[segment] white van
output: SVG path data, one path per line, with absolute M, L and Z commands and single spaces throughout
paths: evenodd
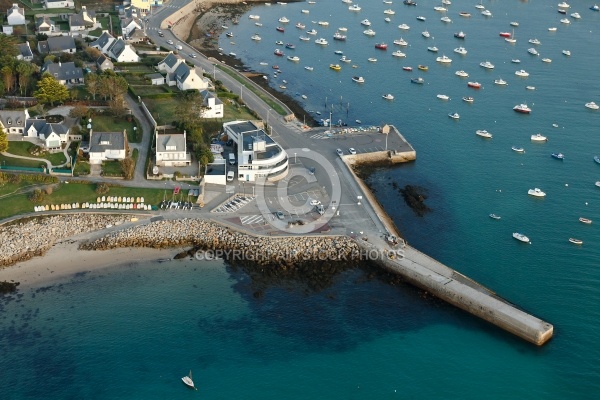
M 181 45 L 176 45 L 176 49 L 181 50 L 183 49 Z
M 226 178 L 228 182 L 232 182 L 234 179 L 234 171 L 231 171 L 231 170 L 227 172 Z
M 228 158 L 230 165 L 235 165 L 236 162 L 235 155 L 234 153 L 229 153 Z

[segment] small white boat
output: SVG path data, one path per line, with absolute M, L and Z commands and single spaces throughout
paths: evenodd
M 404 23 L 398 26 L 399 29 L 404 30 L 409 30 L 410 28 L 410 26 Z
M 460 117 L 461 116 L 457 113 L 455 112 L 453 113 L 449 113 L 448 115 L 450 118 L 458 120 Z
M 559 9 L 560 8 L 570 8 L 570 5 L 566 2 L 564 1 L 558 4 Z
M 531 242 L 529 238 L 523 234 L 516 232 L 512 234 L 513 238 L 522 242 L 530 244 Z
M 302 8 L 301 13 L 308 14 L 310 13 L 310 11 L 305 9 L 303 9 Z
M 368 58 L 368 61 L 371 62 L 377 62 L 377 58 Z
M 402 58 L 402 57 L 406 57 L 406 54 L 398 50 L 393 52 L 392 51 L 392 56 Z
M 483 16 L 490 17 L 492 16 L 492 13 L 488 10 L 486 9 L 481 12 L 481 13 Z
M 394 11 L 391 9 L 387 9 L 382 13 L 389 15 L 395 15 L 395 11 Z
M 438 94 L 437 97 L 438 99 L 448 101 L 446 100 L 450 100 L 450 97 L 444 94 Z
M 423 31 L 422 34 L 423 37 L 428 38 L 430 37 L 430 33 L 427 31 Z
M 181 378 L 184 384 L 189 387 L 195 389 L 195 387 L 194 383 L 192 379 L 192 372 L 190 369 L 189 375 Z
M 289 19 L 284 16 L 285 17 L 280 17 L 278 21 L 281 23 L 289 23 Z
M 267 66 L 269 64 L 266 62 L 260 62 L 259 65 L 263 66 Z
M 339 29 L 338 27 L 338 31 L 342 32 L 346 32 L 347 30 L 348 29 L 344 27 L 340 27 Z
M 582 245 L 583 243 L 583 241 L 579 239 L 573 238 L 569 238 L 569 242 L 570 242 L 577 245 Z
M 535 86 L 526 86 L 526 90 L 536 90 Z
M 537 56 L 539 55 L 539 52 L 534 48 L 530 48 L 526 51 L 531 54 Z
M 299 39 L 303 41 L 310 41 L 310 38 L 305 36 L 300 36 Z
M 476 131 L 476 135 L 477 135 L 484 138 L 492 138 L 492 134 L 490 133 L 486 130 L 478 130 Z
M 296 56 L 289 56 L 286 58 L 290 61 L 294 62 L 298 62 L 300 61 L 300 57 Z
M 447 8 L 440 6 L 436 6 L 435 5 L 434 10 L 439 12 L 443 12 L 447 11 Z
M 538 188 L 533 188 L 535 189 L 529 189 L 528 191 L 528 195 L 536 197 L 545 197 L 546 195 L 546 193 L 542 191 L 542 190 Z
M 357 83 L 364 83 L 365 81 L 363 77 L 361 76 L 355 76 L 352 78 L 352 82 L 353 81 Z
M 437 57 L 436 60 L 436 62 L 443 63 L 447 64 L 452 62 L 452 59 L 444 55 L 440 56 L 442 57 Z
M 393 100 L 394 98 L 394 96 L 393 95 L 388 93 L 389 94 L 386 94 L 382 95 L 382 98 L 388 100 Z
M 565 18 L 564 18 L 559 21 L 564 24 L 569 24 L 571 23 L 569 19 Z
M 361 25 L 366 26 L 371 26 L 371 22 L 367 19 L 363 19 L 365 20 L 361 21 Z
M 249 19 L 253 19 L 257 20 L 255 19 L 260 19 L 260 16 L 256 15 L 249 15 L 248 17 Z
M 521 70 L 517 70 L 515 73 L 515 75 L 522 77 L 528 77 L 529 75 L 529 73 L 522 69 Z
M 474 98 L 470 96 L 466 96 L 462 98 L 462 100 L 468 103 L 472 103 L 474 102 Z
M 430 46 L 426 48 L 428 49 L 427 50 L 431 52 L 438 52 L 438 48 L 435 46 Z
M 469 74 L 463 70 L 458 70 L 460 71 L 456 71 L 455 74 L 456 75 L 460 77 L 464 77 L 465 78 L 469 76 Z
M 385 17 L 384 20 L 384 21 L 388 23 L 392 21 L 391 20 L 389 17 Z
M 596 181 L 595 184 L 595 186 L 600 187 L 600 181 Z
M 259 22 L 255 22 L 255 25 L 259 27 L 262 27 L 263 25 L 263 24 Z
M 356 4 L 354 4 L 348 7 L 349 12 L 350 11 L 358 12 L 361 11 L 361 7 Z
M 594 110 L 598 110 L 600 107 L 599 105 L 594 102 L 589 102 L 585 104 L 585 107 Z
M 323 26 L 329 26 L 329 22 L 325 21 L 318 21 L 318 25 Z
M 502 85 L 504 86 L 508 84 L 508 83 L 501 78 L 494 80 L 494 83 L 497 85 Z
M 546 63 L 550 63 L 553 61 L 549 58 L 542 58 L 542 59 L 541 61 Z
M 462 55 L 466 55 L 467 53 L 467 52 L 466 48 L 465 48 L 461 46 L 461 47 L 456 48 L 455 47 L 454 52 L 459 54 Z
M 519 63 L 522 62 L 518 59 L 512 59 L 511 62 L 514 63 Z
M 363 35 L 364 34 L 368 36 L 375 36 L 376 32 L 371 29 L 366 29 L 368 30 L 363 31 Z
M 512 146 L 511 149 L 516 152 L 519 153 L 525 153 L 525 152 L 524 148 L 520 147 Z
M 544 136 L 539 133 L 538 134 L 532 135 L 531 136 L 531 141 L 538 142 L 545 142 L 548 140 L 546 136 Z
M 452 21 L 449 17 L 445 16 L 440 19 L 443 22 L 447 23 L 451 23 Z
M 325 46 L 328 45 L 328 41 L 327 40 L 323 38 L 318 38 L 320 39 L 316 39 L 315 42 L 316 44 Z
M 529 39 L 528 42 L 535 45 L 541 45 L 541 42 L 536 38 L 532 39 Z
M 406 41 L 402 38 L 398 39 L 393 41 L 393 42 L 395 45 L 404 46 L 408 46 L 408 42 Z
M 260 41 L 261 39 L 262 38 L 258 35 L 256 34 L 252 36 L 251 35 L 251 39 L 256 41 Z
M 489 61 L 485 61 L 480 63 L 480 66 L 487 69 L 494 69 L 494 65 L 490 62 Z
M 551 27 L 547 29 L 549 30 L 547 31 L 553 32 L 557 31 L 557 28 L 555 27 Z
M 422 16 L 417 16 L 416 19 L 420 21 L 426 21 L 426 17 Z
M 493 213 L 488 215 L 490 216 L 489 217 L 496 220 L 500 220 L 501 218 L 501 217 Z
M 313 71 L 314 68 L 311 66 L 305 66 L 304 68 L 309 71 Z
M 518 27 L 519 25 L 519 23 L 517 22 L 510 22 L 510 25 L 514 27 Z
M 564 54 L 566 56 L 571 56 L 571 52 L 568 50 L 562 50 L 562 54 Z
M 306 32 L 306 33 L 310 35 L 316 35 L 317 33 L 318 32 L 314 29 L 312 29 Z
M 303 94 L 302 96 L 301 94 L 301 98 L 303 99 L 307 99 L 307 96 Z

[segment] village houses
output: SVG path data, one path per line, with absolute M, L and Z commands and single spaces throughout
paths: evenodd
M 114 160 L 122 160 L 126 158 L 128 145 L 127 140 L 126 131 L 120 132 L 96 132 L 90 131 L 89 154 L 89 158 L 90 164 L 100 164 L 105 161 Z
M 186 141 L 186 130 L 182 133 L 160 134 L 157 129 L 155 132 L 156 146 L 156 154 L 155 165 L 158 166 L 172 167 L 177 166 L 189 166 L 191 163 L 191 154 L 187 152 Z
M 25 25 L 26 23 L 25 12 L 24 8 L 21 7 L 17 4 L 13 4 L 11 8 L 7 10 L 7 22 L 9 26 Z
M 74 54 L 76 51 L 76 47 L 74 38 L 70 36 L 57 36 L 55 37 L 49 37 L 47 40 L 38 42 L 38 52 L 41 54 L 54 54 L 67 53 Z
M 181 90 L 188 90 L 195 89 L 200 91 L 208 88 L 210 83 L 208 79 L 203 76 L 203 70 L 198 67 L 189 67 L 181 57 L 170 52 L 162 61 L 158 63 L 157 67 L 159 71 L 163 71 L 167 73 L 166 79 L 168 86 L 176 86 Z

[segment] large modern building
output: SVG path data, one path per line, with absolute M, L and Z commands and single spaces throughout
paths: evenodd
M 284 178 L 288 172 L 288 156 L 285 150 L 278 144 L 260 128 L 250 121 L 234 121 L 223 124 L 224 132 L 228 138 L 234 141 L 235 152 L 238 169 L 238 180 L 253 182 L 261 178 L 271 181 L 276 181 Z

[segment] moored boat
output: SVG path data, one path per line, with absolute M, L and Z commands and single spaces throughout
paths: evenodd
M 285 54 L 279 49 L 275 49 L 274 54 L 277 56 L 282 56 Z
M 386 43 L 377 43 L 376 45 L 375 43 L 375 48 L 378 49 L 383 50 L 387 50 L 388 46 Z
M 393 95 L 388 93 L 389 94 L 387 94 L 382 95 L 382 98 L 386 100 L 393 100 L 394 98 L 394 96 Z
M 561 153 L 552 153 L 551 156 L 552 157 L 559 160 L 564 160 L 564 155 Z
M 531 135 L 531 141 L 538 142 L 545 142 L 548 140 L 547 137 L 539 133 L 538 133 L 534 135 Z
M 474 98 L 470 96 L 466 96 L 462 98 L 462 100 L 468 103 L 472 103 L 474 102 Z
M 494 69 L 494 65 L 490 62 L 489 61 L 485 61 L 480 63 L 480 66 L 487 69 Z
M 600 107 L 599 105 L 594 102 L 589 102 L 585 104 L 585 107 L 594 110 L 598 110 Z
M 600 164 L 600 156 L 594 156 L 594 158 L 593 158 L 596 163 Z
M 467 17 L 471 17 L 471 13 L 463 11 L 461 11 L 460 13 L 459 11 L 459 16 L 469 18 Z
M 335 40 L 341 41 L 345 41 L 347 37 L 346 36 L 339 33 L 339 32 L 335 32 L 337 33 L 334 33 L 333 38 Z
M 420 77 L 416 77 L 418 78 L 411 78 L 411 82 L 417 84 L 422 84 L 424 83 L 424 79 Z
M 575 238 L 569 238 L 569 242 L 570 242 L 577 245 L 582 245 L 583 243 L 583 241 L 579 239 Z
M 592 222 L 592 220 L 591 219 L 583 218 L 585 217 L 581 217 L 580 216 L 579 221 L 586 224 L 591 224 Z
M 513 238 L 522 242 L 530 244 L 531 242 L 529 238 L 523 234 L 516 232 L 512 234 Z
M 392 56 L 397 57 L 406 57 L 406 54 L 398 50 L 393 52 L 392 51 Z
M 412 67 L 408 66 L 404 66 L 401 68 L 405 71 L 412 71 L 413 69 Z
M 440 56 L 442 57 L 437 57 L 436 60 L 436 62 L 443 63 L 447 64 L 452 62 L 452 59 L 444 55 Z
M 515 73 L 515 75 L 522 77 L 528 77 L 529 75 L 529 73 L 522 69 L 521 70 L 517 70 Z
M 535 189 L 529 189 L 528 191 L 528 195 L 536 197 L 545 197 L 546 195 L 546 193 L 542 191 L 542 190 L 538 188 L 533 188 Z
M 514 111 L 521 113 L 527 114 L 531 113 L 531 109 L 524 103 L 520 104 L 519 104 L 514 107 L 513 108 Z
M 418 65 L 418 69 L 422 71 L 428 71 L 428 66 L 424 65 Z
M 562 50 L 562 54 L 564 54 L 566 56 L 571 56 L 571 52 L 568 50 Z
M 406 41 L 402 38 L 401 38 L 393 41 L 394 44 L 400 46 L 408 46 L 408 42 Z
M 192 379 L 192 372 L 191 369 L 188 375 L 181 378 L 184 384 L 189 387 L 195 389 L 195 387 L 194 383 Z
M 352 76 L 352 81 L 356 82 L 357 83 L 364 83 L 365 81 L 363 77 L 361 76 L 354 76 L 353 78 Z
M 454 37 L 460 39 L 465 39 L 466 35 L 463 31 L 459 31 L 461 32 L 454 33 Z
M 284 32 L 285 30 L 285 28 L 280 26 L 279 26 L 275 28 L 277 29 L 276 30 L 280 32 Z
M 449 113 L 448 115 L 450 118 L 458 120 L 460 117 L 460 115 L 456 112 L 452 113 Z
M 484 138 L 492 138 L 492 134 L 486 130 L 477 130 L 476 132 L 476 136 L 477 135 Z
M 468 83 L 468 87 L 475 88 L 475 89 L 479 89 L 481 88 L 481 84 L 478 82 L 473 82 L 469 81 Z
M 341 70 L 341 66 L 338 64 L 330 64 L 329 68 L 335 71 L 339 71 Z
M 494 82 L 497 86 L 498 85 L 506 86 L 508 83 L 501 78 L 494 80 Z
M 512 146 L 511 149 L 516 152 L 519 153 L 523 153 L 525 152 L 524 148 L 520 147 Z
M 501 217 L 493 213 L 488 215 L 490 216 L 489 217 L 496 220 L 500 220 L 501 218 Z
M 459 54 L 461 55 L 465 55 L 467 54 L 467 50 L 463 47 L 462 46 L 457 48 L 456 49 L 455 47 L 454 52 Z
M 442 94 L 438 94 L 436 97 L 441 100 L 450 100 L 450 97 L 448 95 Z
M 456 75 L 460 77 L 468 77 L 469 75 L 468 73 L 462 70 L 458 70 L 460 71 L 456 71 L 455 74 Z

